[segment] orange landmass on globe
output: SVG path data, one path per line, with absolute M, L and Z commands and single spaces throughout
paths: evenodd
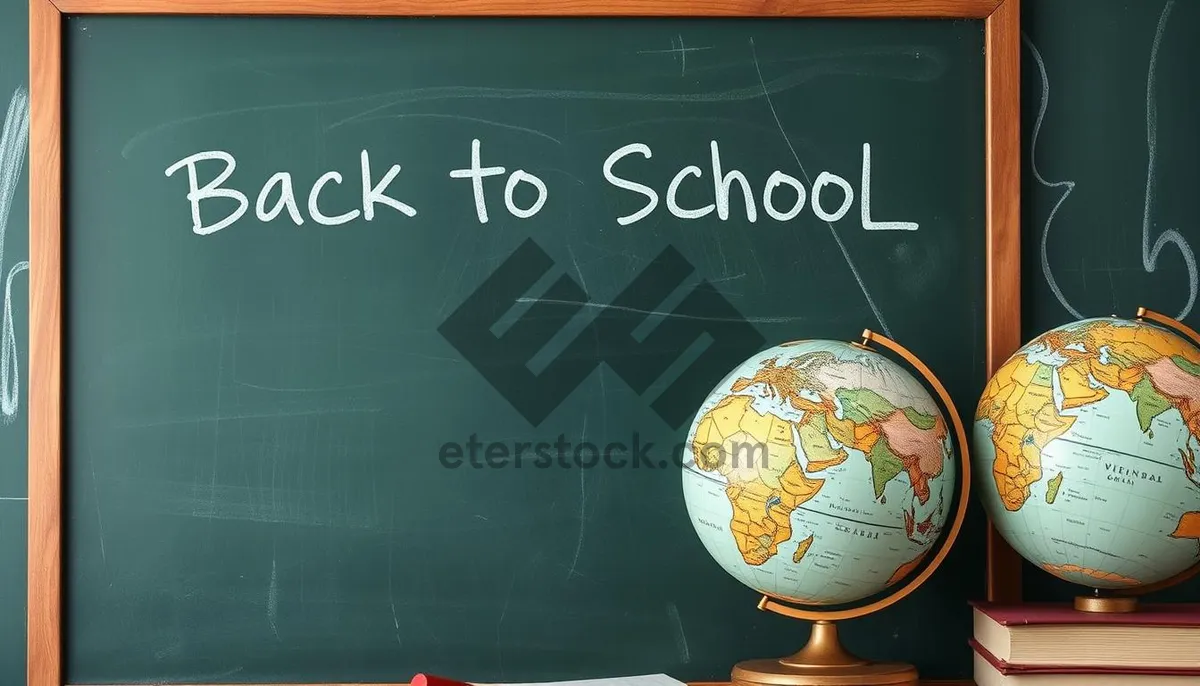
M 1185 512 L 1181 517 L 1171 537 L 1176 538 L 1187 538 L 1200 540 L 1200 511 Z
M 799 563 L 810 549 L 814 539 L 814 535 L 810 534 L 806 539 L 800 541 L 796 550 L 793 555 L 793 563 Z
M 793 424 L 773 414 L 757 412 L 749 395 L 728 395 L 700 419 L 691 443 L 697 469 L 721 473 L 727 480 L 726 493 L 734 509 L 730 528 L 745 563 L 759 566 L 778 553 L 778 546 L 791 537 L 791 512 L 818 493 L 825 479 L 809 477 L 843 463 L 849 455 L 842 445 L 860 450 L 870 460 L 876 497 L 882 499 L 884 485 L 903 472 L 908 475 L 916 497 L 923 505 L 930 497 L 929 481 L 941 474 L 948 454 L 946 425 L 939 414 L 922 412 L 912 407 L 897 407 L 892 401 L 870 390 L 837 388 L 854 363 L 841 361 L 829 353 L 819 352 L 799 357 L 781 365 L 776 357 L 765 361 L 751 378 L 739 378 L 730 386 L 736 394 L 760 383 L 765 390 L 804 414 Z M 933 513 L 920 522 L 906 509 L 906 527 L 909 537 L 933 532 Z M 792 431 L 793 426 L 806 459 L 802 467 L 799 462 Z M 758 453 L 758 461 L 737 458 Z M 809 549 L 803 544 L 796 554 L 801 556 Z M 843 417 L 837 417 L 840 402 Z
M 1059 371 L 1060 386 L 1064 397 L 1062 404 L 1063 409 L 1072 409 L 1101 400 L 1108 396 L 1108 391 L 1103 388 L 1093 387 L 1089 379 L 1089 363 L 1085 360 L 1078 360 L 1065 364 Z
M 902 564 L 895 570 L 887 581 L 887 585 L 889 586 L 904 579 L 916 569 L 920 565 L 928 551 L 922 553 L 917 557 L 910 561 Z
M 790 512 L 816 495 L 824 481 L 810 479 L 802 475 L 798 467 L 793 464 L 786 469 L 780 479 L 780 489 L 771 489 L 760 481 L 741 484 L 731 484 L 726 488 L 727 495 L 733 507 L 733 516 L 730 527 L 740 552 L 747 564 L 758 566 L 764 563 L 778 552 L 778 545 L 791 537 Z
M 739 393 L 753 385 L 763 383 L 784 402 L 799 410 L 811 409 L 815 405 L 799 393 L 803 387 L 813 384 L 805 384 L 805 375 L 800 372 L 794 364 L 786 364 L 779 367 L 777 358 L 772 358 L 764 361 L 753 377 L 737 379 L 731 386 L 732 392 Z
M 1001 501 L 1009 512 L 1018 510 L 1030 496 L 1031 486 L 1041 478 L 1041 452 L 1050 441 L 1066 432 L 1074 422 L 1074 417 L 1060 415 L 1053 402 L 1051 368 L 1044 364 L 1028 362 L 1024 356 L 1016 356 L 1000 368 L 988 384 L 979 403 L 976 419 L 989 419 L 992 424 L 992 439 L 995 450 L 993 476 Z
M 1072 564 L 1048 564 L 1043 564 L 1043 569 L 1052 574 L 1059 574 L 1072 573 L 1081 574 L 1105 583 L 1130 586 L 1141 585 L 1141 582 L 1135 579 L 1114 573 L 1084 567 Z
M 823 471 L 840 464 L 847 459 L 848 454 L 843 448 L 831 446 L 829 442 L 829 429 L 824 411 L 806 414 L 796 425 L 801 446 L 807 458 L 807 469 L 809 473 Z
M 698 425 L 693 441 L 693 451 L 698 469 L 719 472 L 727 478 L 726 494 L 733 508 L 730 530 L 746 564 L 761 565 L 778 552 L 778 545 L 788 540 L 792 533 L 790 515 L 793 510 L 816 495 L 824 483 L 824 479 L 810 479 L 800 470 L 791 436 L 791 423 L 771 414 L 760 414 L 751 405 L 753 399 L 747 396 L 729 396 L 706 414 Z M 753 460 L 756 448 L 765 444 L 767 453 Z
M 1097 380 L 1106 385 L 1129 393 L 1137 405 L 1139 422 L 1144 433 L 1150 433 L 1150 421 L 1161 412 L 1173 408 L 1179 411 L 1192 436 L 1200 436 L 1200 356 L 1192 346 L 1180 346 L 1178 337 L 1156 327 L 1100 326 L 1093 324 L 1071 332 L 1064 344 L 1082 347 L 1082 351 L 1064 350 L 1088 362 L 1088 369 Z M 1106 351 L 1107 362 L 1102 361 L 1101 349 Z

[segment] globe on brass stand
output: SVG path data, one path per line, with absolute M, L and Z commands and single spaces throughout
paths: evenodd
M 809 642 L 798 653 L 782 658 L 744 661 L 734 666 L 731 676 L 732 686 L 917 686 L 919 678 L 915 665 L 899 662 L 872 662 L 845 651 L 839 640 L 836 622 L 865 616 L 895 604 L 921 586 L 939 567 L 959 534 L 965 516 L 970 490 L 970 461 L 965 430 L 949 394 L 928 367 L 909 351 L 895 342 L 868 329 L 863 332 L 863 341 L 854 345 L 869 350 L 871 343 L 876 343 L 898 355 L 919 371 L 946 408 L 960 449 L 961 479 L 955 515 L 947 535 L 927 566 L 904 585 L 883 598 L 864 606 L 838 611 L 802 610 L 765 596 L 759 601 L 758 608 L 798 619 L 813 621 Z
M 1101 317 L 1072 322 L 1036 336 L 1001 365 L 985 389 L 976 412 L 973 453 L 981 501 L 999 535 L 1029 562 L 1065 581 L 1092 588 L 1091 593 L 1074 597 L 1074 610 L 1091 613 L 1136 613 L 1140 596 L 1170 587 L 1200 573 L 1200 474 L 1195 454 L 1200 443 L 1200 407 L 1193 405 L 1200 396 L 1200 333 L 1171 317 L 1139 307 L 1135 318 Z M 1036 418 L 1031 428 L 1022 428 L 1018 415 Z M 1090 516 L 1108 509 L 1109 516 Z
M 918 684 L 917 668 L 902 662 L 874 662 L 849 653 L 839 641 L 836 622 L 865 616 L 897 603 L 927 581 L 944 560 L 961 529 L 969 500 L 971 477 L 965 429 L 945 388 L 922 362 L 898 343 L 866 329 L 860 342 L 796 341 L 777 346 L 748 360 L 717 386 L 693 423 L 687 445 L 696 457 L 690 472 L 685 460 L 684 482 L 689 511 L 709 552 L 733 575 L 761 593 L 768 592 L 750 576 L 738 574 L 742 559 L 730 561 L 730 536 L 738 537 L 740 555 L 763 574 L 786 567 L 797 591 L 763 595 L 757 608 L 813 623 L 808 645 L 789 657 L 743 661 L 732 667 L 731 686 L 873 686 Z M 787 467 L 770 472 L 789 507 L 770 513 L 780 496 L 744 496 L 760 485 L 733 468 L 718 479 L 719 466 L 699 447 L 703 441 L 719 442 L 766 420 Z M 874 548 L 861 549 L 875 558 L 874 567 L 890 569 L 866 591 L 858 588 L 844 597 L 821 596 L 824 580 L 814 560 L 852 559 L 858 551 L 833 528 L 821 530 L 822 521 L 836 521 L 836 502 L 850 502 L 863 511 L 864 526 L 878 526 Z M 906 369 L 872 347 L 873 343 L 893 352 L 918 371 L 940 402 Z M 857 363 L 886 381 L 874 384 L 846 381 Z M 873 460 L 897 459 L 903 453 L 910 462 L 883 477 Z M 717 501 L 738 507 L 727 530 L 720 529 Z M 914 463 L 919 459 L 936 476 L 918 486 Z M 904 563 L 890 571 L 896 560 L 884 561 L 893 549 L 906 550 Z M 752 399 L 788 417 L 754 413 Z M 905 440 L 924 431 L 937 438 L 931 443 Z M 921 522 L 916 499 L 935 512 Z M 808 535 L 789 557 L 781 548 Z M 952 521 L 946 529 L 948 507 L 956 505 Z M 914 536 L 914 518 L 927 537 Z M 861 468 L 866 470 L 867 480 L 855 480 Z M 721 532 L 705 537 L 704 526 Z M 895 398 L 915 398 L 909 407 Z M 873 597 L 880 598 L 856 607 L 854 603 Z M 819 425 L 818 439 L 807 422 Z M 796 435 L 803 452 L 795 452 Z M 868 565 L 859 559 L 845 564 Z M 958 445 L 958 460 L 951 439 Z
M 1073 605 L 1076 610 L 1083 612 L 1108 613 L 1126 613 L 1138 611 L 1140 596 L 1169 588 L 1185 581 L 1200 573 L 1200 562 L 1159 582 L 1143 585 L 1130 589 L 1092 589 L 1092 594 L 1076 596 Z M 1200 334 L 1183 323 L 1162 314 L 1138 307 L 1136 321 L 1150 321 L 1173 329 L 1184 335 L 1200 347 Z

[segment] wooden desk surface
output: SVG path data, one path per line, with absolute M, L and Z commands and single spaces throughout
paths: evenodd
M 976 686 L 973 680 L 923 680 L 920 682 L 921 686 Z M 689 682 L 688 686 L 730 686 L 729 682 Z
M 357 683 L 298 684 L 271 684 L 263 686 L 412 686 L 407 682 L 390 684 L 384 683 L 373 683 L 367 684 Z M 921 680 L 921 686 L 976 686 L 972 680 Z M 688 686 L 730 686 L 730 682 L 688 682 Z M 252 685 L 224 684 L 215 686 L 258 686 Z M 190 684 L 187 686 L 210 686 L 201 684 Z
M 935 680 L 922 680 L 919 686 L 977 686 L 971 679 Z M 374 682 L 370 684 L 272 684 L 263 686 L 411 686 L 407 681 L 394 684 L 378 684 Z M 729 681 L 689 681 L 687 686 L 731 686 Z M 247 686 L 235 684 L 207 685 L 201 684 L 191 684 L 187 686 Z

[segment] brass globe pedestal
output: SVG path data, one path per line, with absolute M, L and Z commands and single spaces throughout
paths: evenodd
M 1150 584 L 1128 589 L 1108 590 L 1093 589 L 1091 595 L 1076 596 L 1073 605 L 1075 611 L 1093 613 L 1133 613 L 1139 610 L 1139 596 L 1169 588 L 1190 579 L 1200 573 L 1200 564 L 1196 564 L 1169 578 Z M 1134 320 L 1142 322 L 1148 321 L 1177 332 L 1200 347 L 1200 333 L 1175 319 L 1139 306 Z
M 1073 606 L 1076 611 L 1094 613 L 1131 613 L 1136 611 L 1138 607 L 1138 598 L 1133 596 L 1104 595 L 1098 591 L 1092 595 L 1075 597 Z
M 731 686 L 916 686 L 918 679 L 917 671 L 912 665 L 890 662 L 879 663 L 866 661 L 847 652 L 839 642 L 836 624 L 825 620 L 819 620 L 814 623 L 808 644 L 794 655 L 774 660 L 753 660 L 737 664 L 732 671 Z
M 762 598 L 757 608 L 797 619 L 813 622 L 811 635 L 806 646 L 795 654 L 782 658 L 744 661 L 733 667 L 730 686 L 917 686 L 919 673 L 913 665 L 899 662 L 873 662 L 862 659 L 846 651 L 840 643 L 835 622 L 864 616 L 884 609 L 902 600 L 929 579 L 944 560 L 961 529 L 969 502 L 971 466 L 965 429 L 946 389 L 927 367 L 909 351 L 893 341 L 866 329 L 861 342 L 853 344 L 868 351 L 874 342 L 898 355 L 915 368 L 935 391 L 945 409 L 959 447 L 961 480 L 956 511 L 945 538 L 937 548 L 928 551 L 929 563 L 918 573 L 890 594 L 863 606 L 846 609 L 800 609 L 768 596 Z

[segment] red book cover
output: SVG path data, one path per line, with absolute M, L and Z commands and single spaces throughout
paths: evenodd
M 988 651 L 973 638 L 968 641 L 972 649 L 1003 675 L 1066 674 L 1111 674 L 1173 676 L 1193 676 L 1200 677 L 1200 669 L 1155 668 L 1121 667 L 1089 667 L 1069 665 L 1018 665 L 1005 662 Z
M 1200 604 L 1139 604 L 1137 611 L 1125 613 L 1102 613 L 1077 611 L 1068 603 L 1027 603 L 1004 605 L 982 602 L 971 602 L 971 605 L 998 623 L 1005 626 L 1036 625 L 1098 625 L 1200 627 Z

